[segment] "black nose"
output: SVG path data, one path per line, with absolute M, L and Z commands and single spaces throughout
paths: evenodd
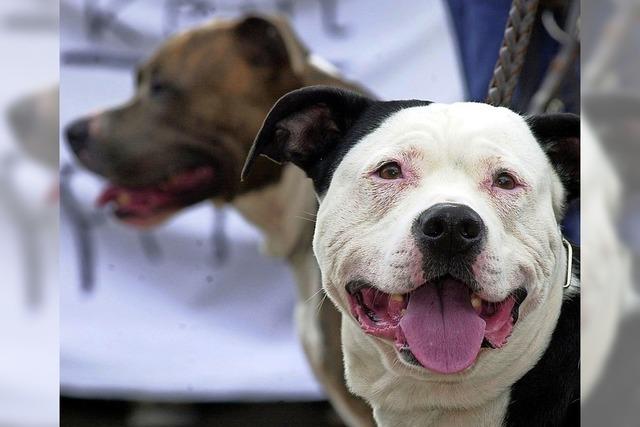
M 471 252 L 474 248 L 478 248 L 484 239 L 485 227 L 481 217 L 472 209 L 466 205 L 458 204 L 442 203 L 433 206 L 420 214 L 415 225 L 415 232 L 419 241 L 432 252 L 449 256 Z
M 75 121 L 68 125 L 65 131 L 66 138 L 71 148 L 76 154 L 85 149 L 89 140 L 89 120 L 85 119 L 81 119 Z

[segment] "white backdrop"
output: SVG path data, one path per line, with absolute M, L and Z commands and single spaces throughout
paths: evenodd
M 94 229 L 96 248 L 96 288 L 91 294 L 82 291 L 79 284 L 77 258 L 67 217 L 62 216 L 60 229 L 61 329 L 60 377 L 63 394 L 80 396 L 200 400 L 290 400 L 322 398 L 322 394 L 305 361 L 291 321 L 296 288 L 284 262 L 259 255 L 260 234 L 229 208 L 225 233 L 230 238 L 229 258 L 220 264 L 213 261 L 210 239 L 213 207 L 205 202 L 184 212 L 154 232 L 163 256 L 152 262 L 140 246 L 137 232 L 110 219 Z M 351 0 L 337 2 L 335 9 L 321 9 L 319 1 L 262 1 L 207 2 L 215 7 L 215 16 L 235 16 L 251 7 L 267 12 L 288 6 L 296 30 L 311 50 L 337 66 L 346 76 L 364 84 L 382 98 L 418 98 L 446 102 L 462 100 L 462 87 L 443 5 L 439 0 L 415 0 L 389 1 Z M 141 0 L 126 2 L 108 25 L 100 27 L 100 10 L 110 2 L 89 1 L 94 10 L 87 14 L 84 0 L 62 1 L 62 58 L 93 51 L 134 57 L 148 55 L 167 33 L 204 19 L 188 10 L 181 10 L 174 24 L 167 20 L 165 1 Z M 75 60 L 61 66 L 61 125 L 79 116 L 125 101 L 132 92 L 132 72 L 123 68 L 79 65 Z M 103 182 L 83 171 L 74 175 L 71 188 L 89 213 Z M 63 143 L 61 150 L 62 163 L 73 161 Z M 93 28 L 94 39 L 89 38 L 87 29 Z M 95 23 L 87 27 L 87 17 Z

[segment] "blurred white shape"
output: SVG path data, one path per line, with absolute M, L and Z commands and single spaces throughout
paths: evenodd
M 20 151 L 46 168 L 52 170 L 57 170 L 59 163 L 59 90 L 57 84 L 19 99 L 10 106 L 8 112 L 8 119 L 18 141 Z
M 623 314 L 627 297 L 632 291 L 630 254 L 619 238 L 615 220 L 619 218 L 622 198 L 621 183 L 599 141 L 590 126 L 587 118 L 583 117 L 581 129 L 582 167 L 583 172 L 581 184 L 583 196 L 581 206 L 582 223 L 581 246 L 582 281 L 581 286 L 581 376 L 582 398 L 586 399 L 599 379 L 615 339 L 620 318 Z M 588 172 L 598 170 L 597 174 Z
M 640 193 L 640 175 L 638 165 L 640 122 L 640 81 L 638 77 L 640 29 L 640 1 L 620 0 L 608 2 L 589 0 L 583 3 L 584 15 L 589 18 L 582 28 L 586 40 L 590 40 L 594 46 L 585 43 L 582 50 L 593 54 L 583 62 L 583 98 L 584 104 L 582 148 L 583 152 L 582 195 L 582 274 L 584 285 L 582 289 L 582 398 L 583 425 L 588 426 L 638 426 L 637 408 L 640 403 L 640 390 L 638 362 L 638 314 L 639 300 L 633 273 L 637 271 L 637 249 L 640 242 L 638 230 L 638 211 L 629 210 Z
M 57 1 L 45 0 L 0 1 L 0 57 L 4 58 L 0 72 L 0 221 L 0 258 L 3 262 L 0 285 L 0 426 L 52 426 L 58 424 L 58 374 L 57 207 L 55 199 L 55 174 L 53 167 L 57 160 L 57 92 L 50 88 L 47 93 L 38 92 L 44 87 L 54 88 L 58 79 Z M 15 117 L 21 121 L 20 126 L 14 121 Z

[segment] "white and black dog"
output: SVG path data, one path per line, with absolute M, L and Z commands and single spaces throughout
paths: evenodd
M 383 426 L 555 426 L 577 424 L 579 405 L 579 266 L 577 258 L 572 264 L 571 249 L 558 228 L 568 201 L 579 197 L 579 117 L 566 113 L 525 118 L 507 109 L 476 103 L 441 104 L 415 100 L 381 102 L 335 88 L 311 87 L 293 91 L 279 100 L 269 113 L 249 155 L 243 174 L 248 172 L 258 154 L 300 166 L 312 180 L 320 203 L 313 244 L 326 293 L 343 314 L 342 331 L 347 385 L 372 405 L 377 423 Z

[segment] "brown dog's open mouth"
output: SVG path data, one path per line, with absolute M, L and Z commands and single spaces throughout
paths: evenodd
M 387 294 L 362 282 L 350 282 L 347 287 L 352 314 L 366 333 L 393 341 L 396 348 L 406 361 L 417 364 L 436 372 L 448 374 L 462 371 L 474 363 L 482 347 L 499 348 L 505 345 L 518 318 L 518 309 L 527 293 L 523 290 L 516 292 L 502 301 L 495 303 L 483 300 L 464 283 L 449 275 L 425 284 L 407 294 Z
M 130 188 L 113 185 L 108 186 L 98 198 L 96 202 L 97 206 L 113 205 L 113 210 L 116 216 L 123 221 L 140 226 L 152 225 L 159 220 L 181 208 L 198 202 L 212 195 L 215 182 L 215 175 L 214 168 L 210 166 L 201 166 L 180 172 L 173 175 L 165 181 L 157 185 L 140 188 Z

